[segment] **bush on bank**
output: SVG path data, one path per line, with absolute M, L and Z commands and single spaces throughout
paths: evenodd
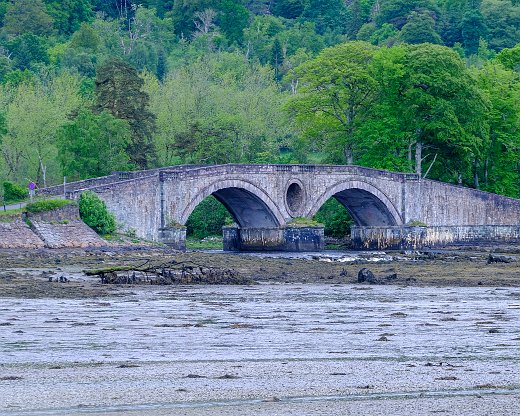
M 108 212 L 106 205 L 94 192 L 88 191 L 81 194 L 79 201 L 79 210 L 81 219 L 98 233 L 104 235 L 113 233 L 116 229 L 116 221 L 114 215 Z

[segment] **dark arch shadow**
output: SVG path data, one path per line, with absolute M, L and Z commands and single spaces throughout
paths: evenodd
M 236 223 L 242 228 L 278 228 L 280 224 L 270 209 L 262 200 L 252 193 L 244 189 L 238 188 L 224 188 L 212 194 L 218 201 L 222 203 L 232 216 Z
M 284 223 L 284 219 L 277 206 L 264 191 L 249 182 L 235 180 L 233 181 L 219 181 L 215 182 L 200 192 L 190 203 L 183 212 L 181 219 L 181 224 L 185 224 L 194 209 L 209 195 L 213 195 L 218 201 L 222 203 L 232 216 L 237 224 L 242 228 L 278 228 Z
M 398 211 L 385 194 L 379 189 L 368 183 L 360 181 L 348 181 L 339 183 L 328 189 L 318 198 L 308 213 L 308 217 L 313 217 L 316 213 L 327 200 L 332 197 L 336 198 L 348 211 L 358 226 L 390 226 L 401 225 L 402 221 Z
M 358 226 L 394 226 L 398 224 L 383 202 L 372 194 L 364 190 L 358 189 L 348 189 L 333 195 L 348 211 Z

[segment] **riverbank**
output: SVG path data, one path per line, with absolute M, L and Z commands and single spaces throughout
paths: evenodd
M 136 269 L 145 265 L 159 265 L 174 261 L 179 264 L 215 270 L 230 270 L 248 282 L 264 284 L 301 283 L 334 284 L 357 284 L 359 270 L 367 267 L 378 278 L 392 277 L 384 283 L 405 286 L 520 286 L 520 255 L 516 247 L 474 249 L 409 253 L 399 252 L 338 252 L 308 253 L 270 253 L 254 254 L 192 251 L 188 252 L 176 252 L 154 247 L 120 246 L 100 249 L 22 250 L 0 250 L 0 292 L 3 297 L 30 298 L 80 298 L 118 296 L 138 290 L 155 290 L 149 285 L 102 285 L 99 277 L 85 275 L 86 270 L 119 268 Z M 489 263 L 490 250 L 493 255 L 510 262 Z M 198 283 L 204 283 L 204 279 L 199 279 Z

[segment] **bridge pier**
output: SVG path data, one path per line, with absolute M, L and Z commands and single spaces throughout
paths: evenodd
M 167 227 L 159 229 L 159 235 L 158 237 L 160 242 L 174 249 L 183 251 L 186 250 L 186 231 L 187 231 L 185 227 Z
M 234 226 L 229 227 L 223 227 L 224 251 L 289 251 L 293 252 L 318 251 L 324 250 L 324 228 L 319 226 L 315 227 L 292 227 L 270 228 L 241 228 Z

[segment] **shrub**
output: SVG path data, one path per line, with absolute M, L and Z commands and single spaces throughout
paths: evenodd
M 201 239 L 208 236 L 222 235 L 222 226 L 230 224 L 234 222 L 231 216 L 224 206 L 216 199 L 212 195 L 202 201 L 195 209 L 190 216 L 186 224 L 187 226 L 187 234 L 190 236 Z
M 27 212 L 34 213 L 49 211 L 51 211 L 67 205 L 73 204 L 73 201 L 62 199 L 52 199 L 48 200 L 42 200 L 27 204 L 26 209 Z
M 4 200 L 6 204 L 18 202 L 23 200 L 27 198 L 29 193 L 27 189 L 14 183 L 7 181 L 3 182 L 4 194 Z
M 314 217 L 315 220 L 325 225 L 325 235 L 339 238 L 347 236 L 350 234 L 350 228 L 354 221 L 343 205 L 334 198 L 330 198 L 320 209 Z
M 88 191 L 81 194 L 79 201 L 79 206 L 80 216 L 82 220 L 99 234 L 112 234 L 116 229 L 116 222 L 113 214 L 109 213 L 105 204 L 94 192 Z

